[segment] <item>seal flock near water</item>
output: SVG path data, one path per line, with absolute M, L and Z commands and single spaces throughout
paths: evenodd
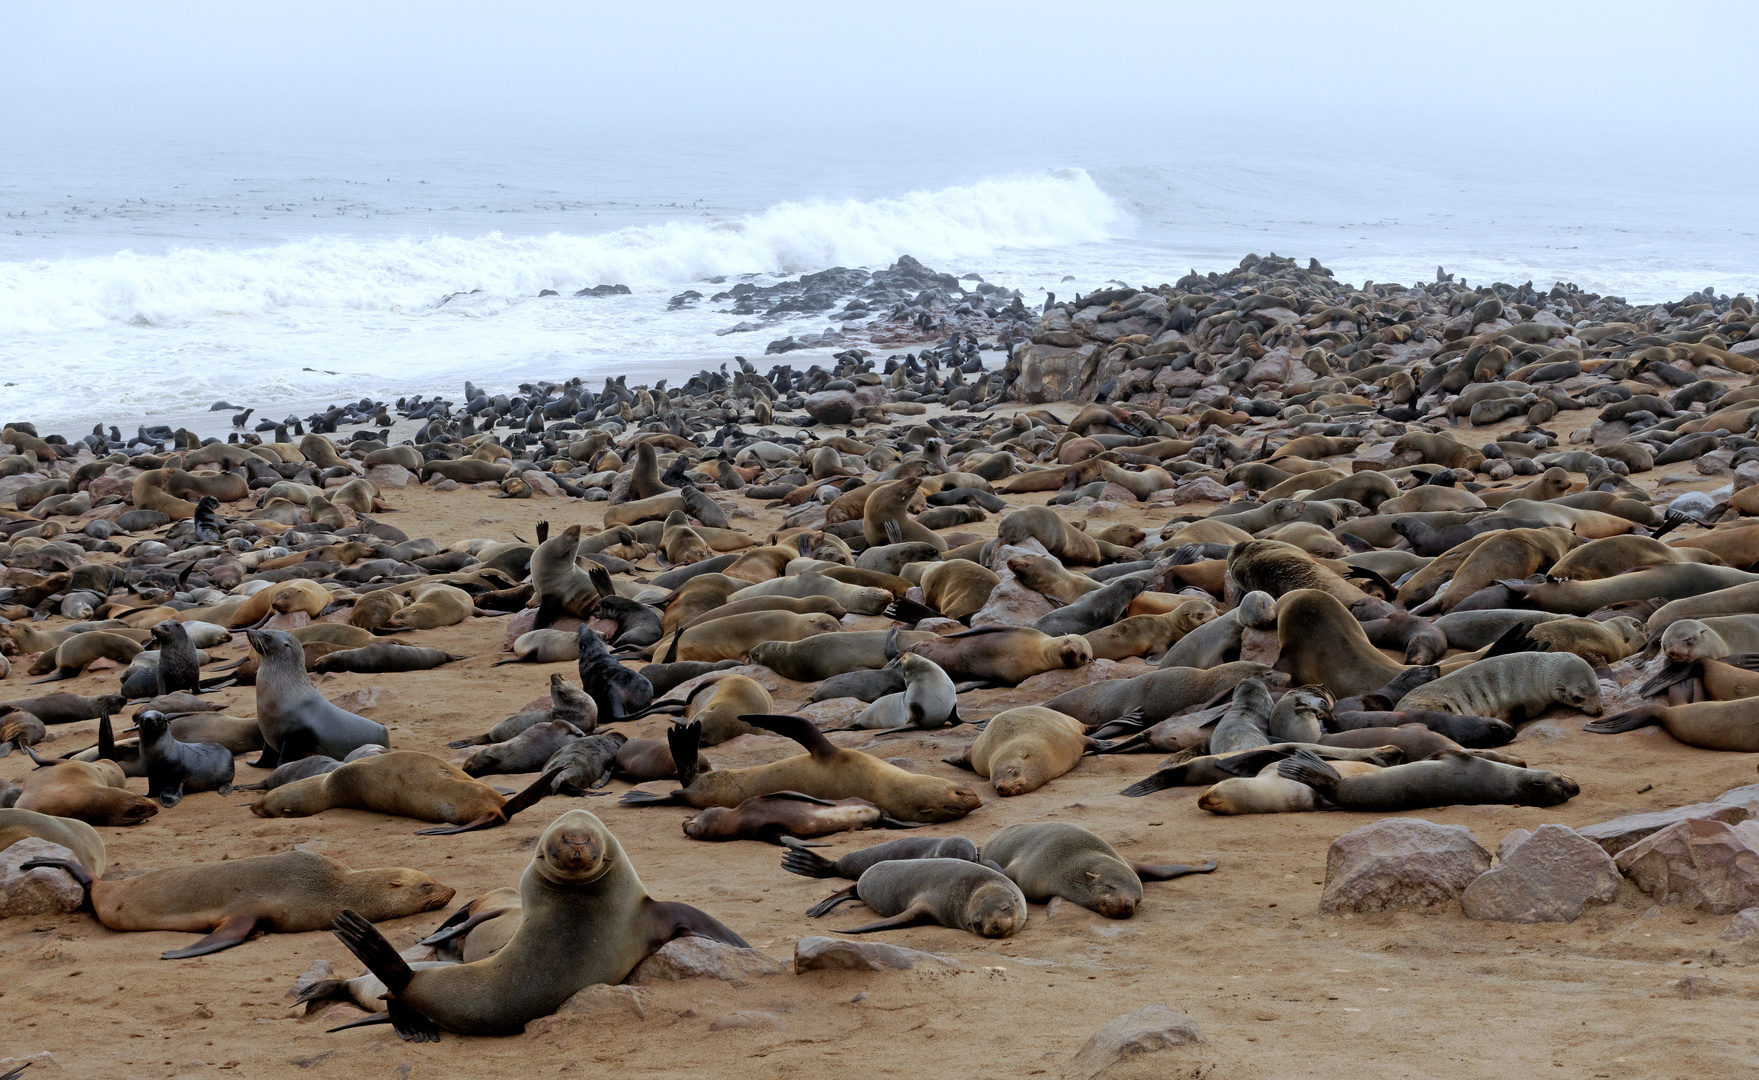
M 206 935 L 156 952 L 189 959 L 282 933 L 305 964 L 346 945 L 360 974 L 301 978 L 297 1005 L 414 1040 L 518 1033 L 600 984 L 624 984 L 680 938 L 745 956 L 763 893 L 807 900 L 766 919 L 809 938 L 939 924 L 938 948 L 969 953 L 1078 932 L 1058 904 L 1111 920 L 1172 918 L 1228 883 L 1245 896 L 1278 865 L 1217 842 L 1248 815 L 1288 814 L 1280 858 L 1328 859 L 1321 910 L 1368 912 L 1463 901 L 1465 916 L 1527 923 L 1642 894 L 1720 915 L 1759 905 L 1759 883 L 1699 862 L 1689 889 L 1660 838 L 1709 822 L 1759 859 L 1755 793 L 1676 789 L 1661 806 L 1614 787 L 1669 741 L 1750 772 L 1759 741 L 1759 333 L 1750 299 L 1705 293 L 1641 307 L 1568 287 L 1344 284 L 1319 264 L 1250 256 L 1234 270 L 1049 302 L 1037 316 L 909 261 L 875 276 L 828 276 L 810 289 L 875 289 L 887 273 L 937 292 L 897 302 L 894 323 L 937 344 L 905 352 L 850 348 L 823 364 L 705 371 L 672 388 L 565 382 L 447 399 L 359 403 L 221 440 L 149 428 L 63 440 L 14 417 L 0 436 L 0 757 L 0 840 L 40 845 L 5 871 L 23 898 L 52 880 L 104 929 Z M 1433 854 L 1411 839 L 1377 856 L 1380 885 L 1350 900 L 1351 836 L 1459 807 L 1498 808 L 1537 828 L 1563 814 L 1613 877 L 1573 903 L 1574 879 L 1526 881 L 1550 905 L 1473 901 L 1519 868 L 1524 834 L 1452 884 L 1431 882 Z M 761 892 L 699 887 L 735 858 L 765 864 Z M 1569 811 L 1593 806 L 1670 812 L 1647 830 Z M 514 827 L 523 873 L 469 834 Z M 1197 978 L 1175 953 L 1135 955 L 1140 970 Z M 618 839 L 660 818 L 682 827 L 663 842 Z M 369 867 L 350 851 L 397 851 L 396 865 Z M 492 851 L 499 871 L 455 872 Z

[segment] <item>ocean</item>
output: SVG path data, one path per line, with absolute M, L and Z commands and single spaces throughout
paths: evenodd
M 1688 173 L 1664 152 L 1630 160 L 1619 146 L 1516 146 L 1416 152 L 1401 138 L 1304 147 L 1285 132 L 1254 132 L 1248 140 L 1131 141 L 1127 128 L 1113 135 L 927 141 L 839 132 L 808 143 L 710 133 L 533 138 L 468 136 L 111 138 L 99 143 L 36 133 L 11 140 L 0 185 L 0 419 L 33 419 L 43 431 L 78 436 L 97 423 L 181 422 L 223 399 L 274 420 L 342 401 L 436 393 L 460 399 L 466 378 L 495 393 L 529 380 L 684 377 L 742 354 L 761 364 L 769 340 L 830 327 L 823 315 L 800 316 L 741 331 L 724 302 L 668 310 L 669 298 L 691 288 L 709 295 L 745 279 L 761 285 L 834 266 L 882 268 L 906 253 L 936 269 L 1020 290 L 1029 306 L 1112 282 L 1152 285 L 1235 265 L 1249 252 L 1318 259 L 1347 282 L 1432 280 L 1438 265 L 1470 281 L 1566 281 L 1636 301 L 1670 300 L 1708 287 L 1727 294 L 1759 291 L 1759 193 L 1742 158 Z M 628 295 L 574 298 L 577 289 L 627 285 Z

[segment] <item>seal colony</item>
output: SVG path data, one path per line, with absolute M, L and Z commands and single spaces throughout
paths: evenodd
M 1177 917 L 1259 871 L 1215 850 L 1265 812 L 1310 816 L 1287 834 L 1303 845 L 1377 817 L 1462 804 L 1567 814 L 1606 783 L 1546 729 L 1592 717 L 1583 744 L 1674 738 L 1681 754 L 1747 754 L 1759 746 L 1759 538 L 1758 345 L 1750 301 L 1705 293 L 1642 308 L 1569 286 L 1344 285 L 1318 264 L 1252 256 L 1234 270 L 1054 302 L 984 351 L 974 337 L 892 356 L 851 348 L 823 366 L 704 371 L 674 387 L 571 381 L 444 399 L 362 403 L 217 442 L 177 430 L 47 437 L 16 416 L 0 432 L 0 729 L 12 839 L 45 839 L 74 853 L 32 865 L 78 881 L 90 913 L 108 929 L 210 934 L 167 955 L 200 956 L 272 930 L 313 955 L 341 956 L 326 927 L 367 967 L 344 994 L 408 1039 L 517 1033 L 594 982 L 620 982 L 679 935 L 743 948 L 761 917 L 806 936 L 846 901 L 873 909 L 843 932 L 937 935 L 938 949 L 982 953 L 988 937 L 1040 943 L 1072 932 L 1033 906 L 1058 901 L 1135 924 Z M 748 914 L 741 892 L 678 882 L 758 859 L 776 891 L 835 875 L 855 882 L 843 892 L 795 891 L 789 916 Z M 236 854 L 204 837 L 259 827 L 270 838 L 368 837 L 398 854 L 347 865 L 300 849 Z M 585 964 L 562 947 L 603 930 L 620 945 Z M 1659 482 L 1691 469 L 1713 489 L 1669 498 Z M 403 930 L 435 935 L 428 961 L 398 955 Z M 919 828 L 878 846 L 841 832 Z M 512 863 L 504 840 L 523 829 L 541 833 Z M 466 847 L 487 827 L 502 847 Z

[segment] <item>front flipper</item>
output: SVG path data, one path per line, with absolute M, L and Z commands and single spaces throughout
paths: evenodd
M 1142 710 L 1138 708 L 1126 713 L 1090 732 L 1091 737 L 1097 739 L 1109 739 L 1124 735 L 1132 735 L 1142 732 L 1152 725 L 1143 718 Z
M 1218 864 L 1214 859 L 1204 864 L 1198 865 L 1175 864 L 1159 865 L 1130 861 L 1130 865 L 1140 878 L 1144 880 L 1164 881 L 1192 874 L 1207 874 L 1217 869 Z
M 432 934 L 417 943 L 421 945 L 434 946 L 468 935 L 476 926 L 499 917 L 514 909 L 508 908 L 494 908 L 467 914 L 463 908 L 444 923 Z
M 841 929 L 834 931 L 843 934 L 862 934 L 907 926 L 930 918 L 931 913 L 926 905 L 914 905 L 895 915 L 854 929 Z
M 174 790 L 162 790 L 157 794 L 157 799 L 162 806 L 167 809 L 173 808 L 180 803 L 183 797 L 184 782 L 180 780 Z
M 345 1023 L 333 1028 L 326 1029 L 326 1033 L 333 1033 L 355 1028 L 367 1026 L 391 1023 L 391 1018 L 388 1011 L 384 1013 L 371 1013 L 364 1017 Z M 421 1041 L 437 1041 L 437 1038 L 433 1040 L 418 1040 Z
M 257 925 L 258 916 L 251 915 L 228 915 L 212 933 L 187 947 L 162 953 L 162 959 L 182 959 L 206 955 L 234 947 L 248 940 Z
M 652 901 L 650 912 L 658 939 L 656 946 L 677 937 L 693 936 L 711 939 L 739 948 L 751 948 L 745 939 L 710 915 L 690 905 L 674 902 Z
M 1639 696 L 1648 697 L 1656 695 L 1667 689 L 1688 679 L 1702 677 L 1702 661 L 1689 662 L 1671 663 L 1660 672 L 1641 686 L 1638 691 Z
M 805 913 L 809 917 L 820 917 L 845 902 L 858 899 L 857 887 L 852 885 L 833 894 L 811 908 Z

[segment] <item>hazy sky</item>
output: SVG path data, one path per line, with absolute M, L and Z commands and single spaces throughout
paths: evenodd
M 370 133 L 386 124 L 451 131 L 644 126 L 847 134 L 841 124 L 882 122 L 939 136 L 1001 127 L 1053 140 L 1060 132 L 1119 142 L 1198 131 L 1265 142 L 1309 134 L 1368 144 L 1426 133 L 1436 146 L 1497 148 L 1513 136 L 1540 136 L 1562 150 L 1583 133 L 1622 133 L 1659 143 L 1746 126 L 1739 120 L 1759 83 L 1751 59 L 1752 4 L 1600 3 L 1124 3 L 1068 2 L 792 3 L 576 3 L 230 2 L 89 3 L 0 0 L 5 47 L 0 69 L 0 121 L 8 131 L 214 133 L 244 123 L 261 130 L 313 126 Z

